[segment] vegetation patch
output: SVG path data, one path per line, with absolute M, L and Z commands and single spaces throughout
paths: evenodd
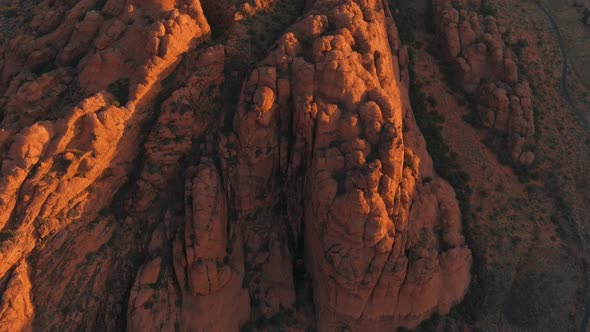
M 116 100 L 121 104 L 119 105 L 124 105 L 128 102 L 129 96 L 129 86 L 130 82 L 128 78 L 123 78 L 113 82 L 108 85 L 107 91 L 115 96 Z
M 463 230 L 466 240 L 474 256 L 470 289 L 463 302 L 452 309 L 451 316 L 460 317 L 469 323 L 475 322 L 484 302 L 484 271 L 481 258 L 476 256 L 483 251 L 477 249 L 477 244 L 473 239 L 473 235 L 470 226 L 475 215 L 470 204 L 472 190 L 469 185 L 470 176 L 462 168 L 457 159 L 457 154 L 451 151 L 442 134 L 442 125 L 445 117 L 433 108 L 429 109 L 427 105 L 429 98 L 422 90 L 422 84 L 416 79 L 414 51 L 409 48 L 409 64 L 410 84 L 409 97 L 417 124 L 425 138 L 428 152 L 432 158 L 435 170 L 440 176 L 451 184 L 455 190 L 462 214 Z M 421 328 L 428 330 L 428 326 L 435 324 L 438 316 L 421 324 Z

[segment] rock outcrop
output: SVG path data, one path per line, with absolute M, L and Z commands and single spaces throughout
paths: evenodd
M 433 0 L 433 8 L 438 39 L 451 66 L 456 79 L 465 92 L 474 96 L 477 111 L 484 125 L 495 130 L 502 135 L 508 136 L 508 147 L 511 152 L 512 160 L 519 165 L 530 166 L 534 161 L 535 129 L 533 116 L 532 93 L 527 81 L 523 77 L 519 77 L 518 59 L 512 49 L 505 43 L 496 18 L 488 13 L 482 14 L 482 2 L 478 0 Z
M 20 261 L 13 271 L 6 275 L 7 279 L 7 283 L 3 292 L 3 300 L 0 307 L 0 330 L 6 331 L 29 330 L 31 326 L 31 322 L 34 310 L 33 306 L 30 299 L 31 293 L 31 284 L 28 277 L 28 264 L 24 261 Z
M 0 163 L 0 329 L 54 329 L 235 331 L 246 325 L 291 314 L 295 327 L 315 326 L 321 332 L 341 329 L 386 331 L 401 327 L 415 327 L 434 313 L 445 314 L 463 298 L 470 281 L 471 254 L 461 234 L 461 214 L 452 187 L 435 174 L 408 100 L 408 53 L 400 44 L 387 1 L 309 1 L 303 14 L 280 36 L 272 48 L 240 77 L 240 70 L 227 70 L 242 52 L 244 31 L 210 41 L 209 14 L 220 13 L 216 24 L 238 32 L 257 18 L 258 11 L 271 12 L 278 1 L 227 2 L 227 8 L 191 0 L 174 1 L 86 0 L 78 2 L 50 1 L 39 3 L 29 27 L 0 51 Z M 512 112 L 527 117 L 531 91 L 525 83 L 515 83 L 510 91 L 503 84 L 478 88 L 504 90 L 492 95 L 482 92 L 482 106 L 494 111 L 493 125 L 514 133 L 528 130 L 527 124 L 512 120 Z M 305 269 L 304 278 L 295 276 L 295 269 Z M 231 91 L 237 79 L 241 90 Z M 313 287 L 313 299 L 305 293 Z
M 104 218 L 100 213 L 108 209 L 115 194 L 127 179 L 133 161 L 140 152 L 135 140 L 142 138 L 140 128 L 152 111 L 162 80 L 172 72 L 179 62 L 181 55 L 209 37 L 210 29 L 198 1 L 183 1 L 179 3 L 144 3 L 116 0 L 102 1 L 86 0 L 72 4 L 66 1 L 43 2 L 36 6 L 33 19 L 26 31 L 4 45 L 0 53 L 0 88 L 2 111 L 0 126 L 0 159 L 2 163 L 0 178 L 0 229 L 3 235 L 0 250 L 0 278 L 7 278 L 22 260 L 39 255 L 50 238 L 62 244 L 68 234 L 78 234 L 82 226 Z M 58 327 L 68 323 L 82 324 L 81 314 L 72 315 L 72 320 L 46 317 L 54 310 L 65 316 L 64 289 L 72 285 L 52 285 L 56 293 L 49 294 L 39 291 L 32 296 L 45 310 L 21 309 L 23 323 L 36 325 L 31 320 L 35 316 L 38 328 Z M 1 305 L 19 302 L 22 294 L 6 290 Z M 74 266 L 59 282 L 70 280 L 78 273 L 88 273 L 80 266 Z M 29 275 L 21 273 L 11 278 L 25 285 L 28 281 Z M 13 313 L 1 317 L 18 322 Z M 101 245 L 97 238 L 89 237 L 90 242 Z M 57 260 L 64 254 L 54 253 L 52 259 Z M 121 324 L 113 319 L 106 326 Z M 73 303 L 83 299 L 67 299 Z M 45 272 L 54 272 L 51 266 Z

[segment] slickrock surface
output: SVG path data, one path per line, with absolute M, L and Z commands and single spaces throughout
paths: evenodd
M 508 137 L 507 143 L 511 153 L 512 160 L 519 165 L 530 166 L 534 162 L 535 128 L 533 113 L 532 92 L 526 79 L 519 76 L 518 60 L 514 50 L 502 39 L 506 27 L 499 27 L 496 18 L 483 10 L 482 0 L 433 0 L 433 10 L 438 38 L 447 59 L 452 65 L 455 78 L 464 91 L 474 96 L 475 107 L 485 127 L 491 128 L 500 134 Z
M 471 253 L 462 236 L 461 213 L 452 187 L 436 175 L 408 99 L 408 53 L 401 43 L 387 2 L 375 0 L 309 0 L 301 12 L 284 13 L 285 8 L 299 8 L 289 1 L 212 1 L 58 0 L 37 3 L 31 19 L 0 51 L 0 331 L 37 330 L 236 331 L 242 328 L 316 328 L 321 331 L 390 331 L 399 327 L 413 328 L 435 313 L 443 315 L 463 299 L 470 282 Z M 523 147 L 531 136 L 530 90 L 525 82 L 517 83 L 515 64 L 498 44 L 499 58 L 488 59 L 477 44 L 456 42 L 449 28 L 447 48 L 453 58 L 469 46 L 467 61 L 500 61 L 503 65 L 483 74 L 475 64 L 462 75 L 465 88 L 479 95 L 486 124 L 515 135 L 513 156 L 528 165 L 533 158 Z M 265 51 L 251 52 L 252 35 L 274 44 Z M 482 76 L 505 82 L 477 85 Z M 495 37 L 472 32 L 473 39 Z M 267 26 L 277 35 L 263 35 Z

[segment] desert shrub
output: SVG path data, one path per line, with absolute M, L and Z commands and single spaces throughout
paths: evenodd
M 44 74 L 52 71 L 58 68 L 56 64 L 52 61 L 49 61 L 37 67 L 33 68 L 32 72 L 36 75 L 38 76 L 42 76 Z
M 295 313 L 294 309 L 288 308 L 290 309 L 284 309 L 272 316 L 267 318 L 268 317 L 263 316 L 255 320 L 253 320 L 244 325 L 241 329 L 242 332 L 249 331 L 258 331 L 262 330 L 277 331 L 281 331 L 288 327 L 292 326 L 296 324 Z M 252 305 L 260 305 L 259 300 L 254 299 L 250 300 L 253 302 Z
M 523 328 L 535 329 L 544 318 L 549 316 L 553 307 L 552 303 L 554 298 L 560 296 L 554 293 L 554 289 L 547 278 L 543 275 L 536 275 L 530 272 L 514 281 L 504 305 L 504 312 L 509 322 Z
M 58 176 L 65 174 L 67 170 L 72 162 L 72 161 L 66 159 L 64 154 L 57 155 L 59 156 L 54 157 L 54 163 L 53 167 L 56 172 L 57 172 Z
M 343 172 L 336 172 L 332 174 L 333 179 L 337 182 L 337 195 L 343 195 L 345 192 L 346 174 Z
M 427 98 L 427 102 L 433 107 L 436 107 L 437 105 L 437 101 L 435 97 L 431 95 L 430 94 Z
M 525 65 L 519 62 L 517 65 L 518 70 L 518 74 L 520 78 L 528 76 L 528 70 Z
M 484 125 L 479 114 L 477 110 L 476 102 L 472 96 L 468 96 L 468 101 L 464 102 L 469 106 L 468 108 L 469 112 L 465 115 L 462 117 L 463 121 L 471 125 L 475 128 L 480 129 L 484 127 Z
M 160 171 L 160 169 L 159 165 L 150 161 L 148 161 L 146 167 L 147 165 L 147 169 L 150 174 L 154 174 Z
M 500 164 L 511 167 L 514 173 L 518 178 L 519 182 L 524 183 L 528 183 L 529 181 L 538 179 L 538 174 L 532 171 L 530 167 L 521 165 L 512 160 L 511 151 L 506 147 L 510 146 L 510 140 L 508 135 L 491 129 L 487 134 L 483 141 L 484 145 L 490 149 L 496 156 Z M 535 151 L 534 147 L 530 146 L 525 146 L 522 150 L 529 151 Z
M 1 243 L 10 239 L 17 234 L 16 233 L 14 230 L 3 230 L 5 231 L 0 231 L 0 243 Z
M 98 0 L 95 4 L 92 10 L 97 11 L 101 11 L 105 4 L 106 4 L 106 0 Z
M 471 208 L 470 199 L 472 191 L 469 185 L 470 176 L 462 168 L 458 162 L 456 153 L 450 150 L 443 137 L 441 125 L 444 121 L 444 117 L 435 109 L 428 110 L 427 105 L 428 97 L 422 92 L 421 85 L 416 79 L 414 55 L 413 50 L 409 48 L 409 63 L 410 85 L 409 96 L 417 124 L 426 139 L 428 152 L 432 158 L 436 172 L 453 186 L 461 209 L 464 233 L 466 240 L 474 255 L 470 288 L 463 302 L 451 310 L 451 316 L 458 317 L 469 322 L 474 322 L 477 318 L 481 308 L 485 303 L 485 284 L 481 281 L 485 279 L 485 271 L 481 262 L 481 252 L 473 238 L 472 231 L 470 225 L 473 220 L 474 213 Z M 452 65 L 447 63 L 446 70 L 447 80 L 452 83 Z M 463 90 L 454 82 L 451 86 L 457 91 Z M 431 324 L 430 320 L 422 324 Z
M 114 95 L 119 104 L 123 105 L 127 103 L 129 96 L 129 84 L 130 82 L 128 78 L 122 78 L 113 82 L 108 85 L 107 91 Z
M 4 11 L 3 15 L 7 18 L 16 18 L 18 15 L 18 11 L 15 9 L 11 9 Z
M 517 42 L 512 45 L 512 48 L 516 55 L 520 58 L 522 54 L 522 51 L 529 45 L 527 41 L 523 39 L 519 39 Z
M 441 123 L 444 122 L 444 117 L 435 110 L 428 111 L 426 105 L 427 98 L 421 90 L 419 83 L 413 82 L 410 92 L 410 100 L 413 108 L 416 121 L 427 141 L 427 148 L 429 153 L 433 159 L 436 171 L 444 178 L 456 189 L 458 196 L 465 199 L 468 197 L 466 188 L 469 177 L 461 168 L 456 159 L 451 152 L 442 135 L 442 130 Z
M 398 28 L 398 33 L 400 38 L 404 43 L 408 45 L 413 44 L 416 40 L 415 36 L 415 32 L 417 29 L 416 23 L 417 21 L 417 14 L 414 9 L 402 10 L 395 10 L 396 6 L 396 1 L 390 0 L 389 2 L 396 24 Z
M 494 16 L 497 14 L 497 10 L 489 3 L 489 0 L 483 0 L 480 9 L 480 13 L 484 16 Z

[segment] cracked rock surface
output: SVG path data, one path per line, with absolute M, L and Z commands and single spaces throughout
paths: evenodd
M 462 236 L 461 213 L 452 187 L 436 175 L 408 100 L 408 59 L 386 0 L 318 0 L 302 3 L 286 0 L 224 1 L 215 4 L 205 0 L 78 0 L 39 1 L 31 10 L 32 17 L 0 51 L 0 331 L 30 330 L 231 331 L 277 321 L 297 332 L 311 327 L 321 331 L 390 331 L 399 327 L 413 328 L 435 313 L 443 315 L 463 299 L 470 282 L 471 253 Z M 528 118 L 530 88 L 519 82 L 510 90 L 492 83 L 480 86 L 482 113 L 491 110 L 489 126 L 521 133 L 531 129 L 519 117 Z M 251 37 L 268 30 L 280 32 L 260 38 L 270 45 L 262 52 L 252 52 Z M 512 153 L 526 164 L 531 157 L 520 150 Z M 449 45 L 449 55 L 456 56 L 461 45 Z

